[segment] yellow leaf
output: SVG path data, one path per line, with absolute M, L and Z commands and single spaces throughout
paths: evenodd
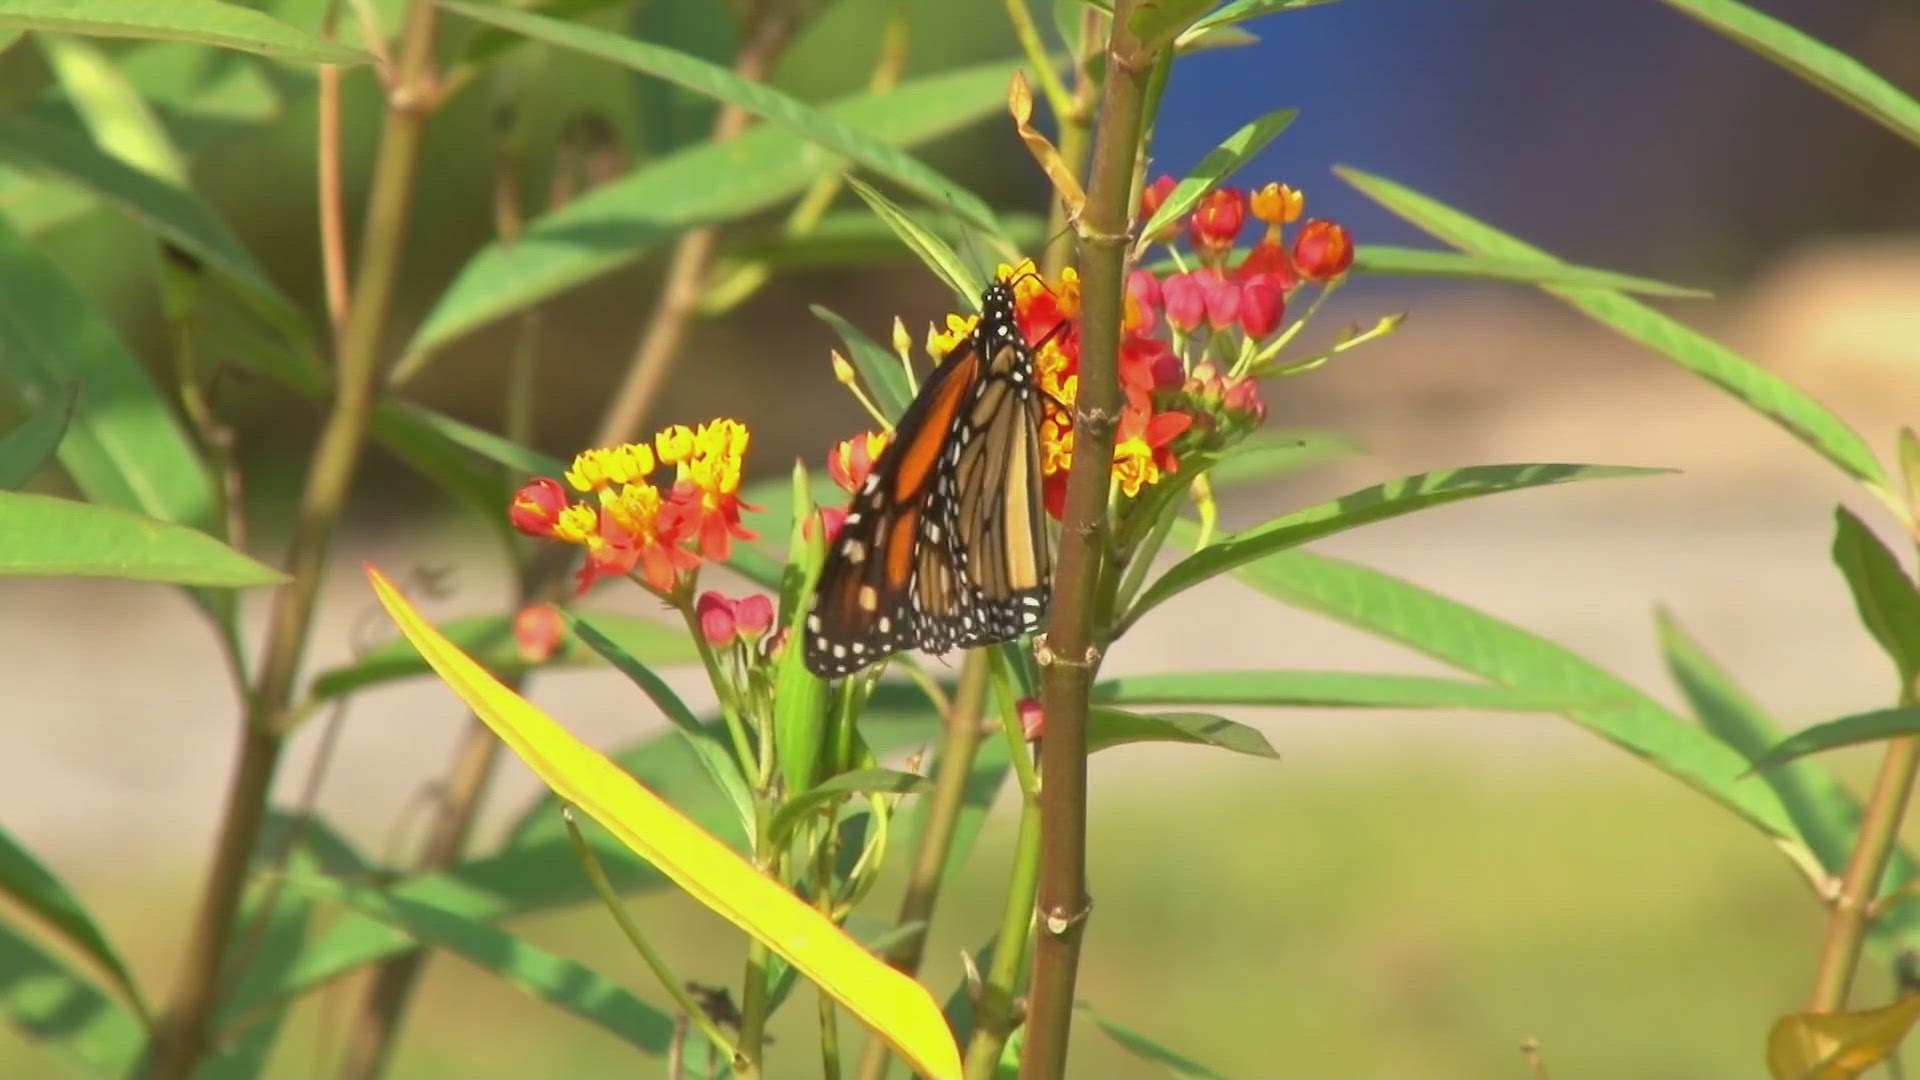
M 505 686 L 433 628 L 381 572 L 366 567 L 377 596 L 407 638 L 454 692 L 560 797 L 575 805 L 708 907 L 772 949 L 880 1035 L 920 1073 L 941 1080 L 962 1076 L 959 1048 L 927 988 L 882 962 L 820 913 L 637 782 L 632 776 Z
M 1770 1074 L 1776 1080 L 1852 1080 L 1891 1055 L 1920 1014 L 1920 994 L 1907 996 L 1883 1008 L 1856 1012 L 1791 1014 L 1778 1019 L 1769 1034 L 1767 1055 Z
M 1008 106 L 1018 132 L 1037 162 L 1048 176 L 1065 207 L 1070 220 L 1078 221 L 1087 197 L 1072 169 L 1047 137 L 1032 125 L 1033 105 L 1032 93 L 1023 73 L 1015 71 L 1009 89 Z

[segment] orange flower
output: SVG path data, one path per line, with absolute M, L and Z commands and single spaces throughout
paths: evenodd
M 830 478 L 843 490 L 851 494 L 857 492 L 871 470 L 873 464 L 891 440 L 892 432 L 868 432 L 835 444 L 828 456 L 827 467 Z
M 748 428 L 732 419 L 717 419 L 692 431 L 680 424 L 658 433 L 655 442 L 661 462 L 678 468 L 668 515 L 694 539 L 702 555 L 717 562 L 729 559 L 731 539 L 754 539 L 759 535 L 740 523 L 741 510 L 760 508 L 743 503 L 738 496 L 742 475 L 742 460 L 750 438 Z

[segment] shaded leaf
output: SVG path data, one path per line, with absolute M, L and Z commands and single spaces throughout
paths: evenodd
M 920 774 L 885 768 L 873 767 L 839 774 L 786 801 L 775 814 L 769 826 L 769 834 L 777 840 L 789 835 L 802 818 L 832 802 L 858 794 L 919 794 L 928 789 L 930 781 Z
M 942 240 L 934 229 L 923 224 L 874 188 L 849 175 L 846 182 L 868 205 L 879 219 L 891 229 L 904 245 L 945 283 L 960 302 L 970 309 L 977 309 L 983 287 L 973 268 Z
M 5 830 L 0 828 L 0 891 L 23 909 L 30 912 L 109 975 L 122 994 L 142 1016 L 147 1012 L 136 984 L 127 966 L 85 907 L 60 878 Z
M 1758 756 L 1753 763 L 1753 770 L 1762 771 L 1807 755 L 1857 744 L 1920 734 L 1920 707 L 1906 706 L 1852 715 L 1810 726 L 1795 733 Z
M 1255 588 L 1293 606 L 1318 613 L 1402 644 L 1500 685 L 1519 690 L 1584 697 L 1597 704 L 1560 710 L 1564 716 L 1671 774 L 1773 836 L 1796 837 L 1792 822 L 1773 790 L 1749 772 L 1747 757 L 1687 722 L 1635 688 L 1560 645 L 1511 624 L 1374 569 L 1297 549 L 1270 555 L 1241 569 L 1238 576 Z
M 65 433 L 77 401 L 78 384 L 69 384 L 62 395 L 44 401 L 29 419 L 0 437 L 0 490 L 17 490 L 36 475 L 54 456 Z
M 1230 25 L 1282 11 L 1316 6 L 1331 0 L 1232 0 L 1203 16 L 1192 25 L 1183 37 L 1197 35 L 1218 27 Z
M 93 982 L 71 969 L 66 961 L 5 922 L 0 922 L 0 1014 L 25 1035 L 53 1046 L 89 1074 L 105 1077 L 133 1076 L 147 1042 L 147 1031 L 133 1011 L 108 997 Z
M 382 604 L 450 686 L 550 787 L 651 862 L 702 903 L 779 954 L 886 1041 L 914 1067 L 937 1078 L 958 1077 L 961 1070 L 957 1047 L 927 989 L 881 962 L 819 912 L 634 781 L 628 774 L 499 682 L 437 634 L 378 571 L 368 571 Z
M 1548 285 L 1551 292 L 1614 330 L 1659 352 L 1768 417 L 1851 476 L 1877 486 L 1886 482 L 1881 467 L 1864 441 L 1838 417 L 1796 387 L 1683 324 L 1614 291 Z M 1431 234 L 1466 251 L 1484 256 L 1552 261 L 1550 255 L 1425 196 L 1387 180 L 1342 167 L 1335 172 L 1381 205 Z
M 1433 677 L 1387 673 L 1264 670 L 1260 671 L 1214 671 L 1117 677 L 1099 682 L 1091 690 L 1093 701 L 1120 703 L 1252 705 L 1287 707 L 1336 707 L 1556 711 L 1593 702 L 1573 695 L 1471 683 Z
M 431 669 L 406 639 L 397 636 L 362 652 L 354 661 L 324 671 L 314 678 L 310 693 L 315 700 L 325 700 L 385 682 L 429 673 Z M 595 627 L 627 654 L 655 664 L 690 663 L 699 657 L 685 630 L 656 620 L 608 612 L 591 615 Z M 513 631 L 513 615 L 495 614 L 453 619 L 439 624 L 440 633 L 495 672 L 503 674 L 524 671 L 530 666 L 522 655 Z M 554 655 L 539 666 L 599 663 L 601 656 L 578 635 L 571 633 L 562 638 Z
M 512 243 L 494 242 L 470 258 L 418 328 L 406 351 L 427 353 L 461 335 L 626 264 L 688 228 L 733 221 L 796 194 L 818 176 L 844 167 L 791 130 L 764 124 L 723 143 L 704 142 L 646 164 L 617 179 L 586 192 L 562 208 L 533 219 Z M 887 92 L 853 95 L 821 107 L 820 113 L 886 144 L 913 144 L 959 129 L 997 106 L 1015 64 L 997 62 L 915 79 Z
M 1289 108 L 1270 112 L 1241 127 L 1202 158 L 1190 173 L 1181 179 L 1139 232 L 1143 242 L 1163 231 L 1191 211 L 1205 195 L 1256 155 L 1292 123 L 1298 113 L 1297 109 Z
M 1920 1014 L 1920 994 L 1911 994 L 1880 1009 L 1832 1013 L 1796 1013 L 1781 1017 L 1770 1030 L 1767 1045 L 1768 1068 L 1773 1080 L 1852 1080 L 1891 1056 Z
M 1175 564 L 1145 589 L 1125 618 L 1129 626 L 1154 606 L 1198 584 L 1267 555 L 1358 526 L 1463 499 L 1573 481 L 1657 474 L 1668 470 L 1632 467 L 1565 464 L 1513 464 L 1478 466 L 1419 474 L 1376 486 L 1282 516 L 1208 546 Z
M 255 10 L 218 0 L 84 0 L 0 0 L 0 29 L 49 31 L 107 37 L 178 41 L 253 53 L 278 59 L 347 64 L 368 60 L 366 53 L 327 40 Z
M 1836 529 L 1831 556 L 1844 575 L 1863 624 L 1895 664 L 1903 687 L 1910 685 L 1920 673 L 1920 592 L 1892 553 L 1871 530 L 1844 506 L 1836 507 Z
M 1169 44 L 1212 6 L 1215 0 L 1138 0 L 1128 25 L 1139 39 L 1139 47 L 1143 53 L 1154 53 Z
M 1170 1076 L 1180 1080 L 1227 1080 L 1224 1076 L 1132 1029 L 1102 1015 L 1086 1002 L 1076 1002 L 1076 1008 L 1087 1013 L 1103 1031 L 1119 1045 L 1142 1060 L 1161 1067 Z
M 1263 481 L 1291 473 L 1325 461 L 1350 456 L 1360 451 L 1359 445 L 1341 433 L 1308 429 L 1282 429 L 1255 433 L 1229 449 L 1210 464 L 1200 464 L 1214 488 Z
M 1849 55 L 1755 9 L 1729 0 L 1662 0 L 1668 4 L 1780 64 L 1911 142 L 1920 143 L 1920 103 Z
M 912 398 L 913 392 L 899 357 L 843 318 L 822 305 L 812 304 L 810 311 L 834 328 L 847 347 L 846 356 L 861 377 L 863 386 L 883 413 L 896 418 L 904 412 Z
M 1089 710 L 1087 745 L 1089 752 L 1134 742 L 1174 742 L 1213 746 L 1247 755 L 1271 758 L 1280 757 L 1258 729 L 1210 714 L 1193 712 L 1169 712 L 1141 713 L 1104 706 L 1095 706 Z
M 82 576 L 119 578 L 236 589 L 285 582 L 286 576 L 191 528 L 111 508 L 38 494 L 0 491 L 0 576 Z

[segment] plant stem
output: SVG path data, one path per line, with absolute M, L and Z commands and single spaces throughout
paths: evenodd
M 1900 827 L 1920 764 L 1920 735 L 1890 740 L 1835 897 L 1819 957 L 1809 1011 L 1832 1012 L 1844 1009 L 1867 929 L 1869 909 L 1882 880 L 1891 851 L 1898 840 Z
M 1075 83 L 1069 106 L 1056 116 L 1059 127 L 1057 148 L 1064 164 L 1075 176 L 1081 174 L 1090 146 L 1090 128 L 1096 85 L 1090 73 L 1090 62 L 1095 53 L 1100 15 L 1090 6 L 1082 15 L 1081 55 L 1075 58 Z M 1073 237 L 1067 228 L 1066 207 L 1058 198 L 1051 200 L 1047 234 L 1050 238 L 1043 256 L 1043 270 L 1048 278 L 1057 278 L 1069 262 L 1072 254 Z
M 1005 906 L 991 961 L 975 1009 L 976 1022 L 966 1055 L 964 1076 L 969 1080 L 988 1080 L 993 1077 L 1012 1031 L 1018 978 L 1025 962 L 1034 920 L 1034 901 L 1042 848 L 1042 816 L 1035 800 L 1025 798 Z
M 1087 692 L 1100 655 L 1099 629 L 1094 625 L 1107 531 L 1107 494 L 1120 396 L 1117 371 L 1132 179 L 1141 133 L 1142 108 L 1153 57 L 1142 53 L 1129 25 L 1135 2 L 1116 0 L 1107 49 L 1107 66 L 1080 239 L 1079 265 L 1083 286 L 1079 384 L 1075 402 L 1075 452 L 1066 492 L 1060 555 L 1046 637 L 1039 644 L 1046 729 L 1041 745 L 1041 821 L 1043 850 L 1037 899 L 1042 931 L 1036 942 L 1027 1035 L 1020 1074 L 1022 1080 L 1059 1080 L 1064 1077 L 1080 948 L 1091 903 L 1085 889 Z
M 291 700 L 309 632 L 331 536 L 343 509 L 360 456 L 379 367 L 379 347 L 399 267 L 412 185 L 425 120 L 432 103 L 432 48 L 438 8 L 429 0 L 411 0 L 406 11 L 403 54 L 388 101 L 353 300 L 344 333 L 338 341 L 333 400 L 314 452 L 285 564 L 291 580 L 276 593 L 259 674 L 249 700 L 243 736 L 212 865 L 170 1003 L 156 1035 L 150 1075 L 155 1080 L 186 1080 L 209 1047 L 209 1028 L 217 1002 L 224 951 L 236 918 L 285 737 L 281 719 Z
M 943 741 L 935 766 L 934 789 L 927 797 L 925 821 L 895 924 L 903 927 L 919 921 L 923 928 L 898 942 L 886 955 L 887 963 L 904 973 L 916 974 L 924 956 L 926 940 L 947 867 L 948 859 L 981 736 L 980 721 L 991 671 L 989 651 L 975 648 L 964 657 L 953 704 L 943 720 Z M 870 1034 L 865 1042 L 856 1076 L 861 1080 L 882 1080 L 890 1053 L 885 1042 Z

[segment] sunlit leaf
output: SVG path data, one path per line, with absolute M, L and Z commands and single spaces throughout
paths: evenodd
M 1767 1045 L 1768 1068 L 1773 1080 L 1853 1080 L 1892 1055 L 1920 1014 L 1920 994 L 1910 994 L 1883 1008 L 1851 1012 L 1790 1014 L 1779 1019 L 1770 1030 Z
M 1272 553 L 1362 525 L 1459 500 L 1534 487 L 1586 480 L 1658 474 L 1667 470 L 1632 467 L 1566 464 L 1512 464 L 1477 466 L 1419 474 L 1358 491 L 1335 500 L 1296 511 L 1214 543 L 1175 564 L 1144 590 L 1127 616 L 1128 625 L 1156 605 L 1196 585 Z
M 1122 1047 L 1137 1057 L 1158 1067 L 1175 1080 L 1228 1080 L 1224 1076 L 1161 1044 L 1138 1031 L 1114 1021 L 1098 1012 L 1086 1002 L 1077 1002 L 1076 1007 L 1089 1015 L 1100 1029 Z
M 1866 443 L 1837 416 L 1790 383 L 1664 314 L 1612 290 L 1546 285 L 1551 292 L 1630 339 L 1642 343 L 1717 386 L 1782 427 L 1850 475 L 1876 486 L 1885 484 L 1883 471 Z M 1421 194 L 1385 179 L 1342 167 L 1335 172 L 1380 204 L 1431 234 L 1470 253 L 1502 259 L 1552 260 L 1552 256 Z
M 458 695 L 561 797 L 574 804 L 704 904 L 785 958 L 847 1010 L 874 1030 L 916 1068 L 937 1078 L 957 1077 L 961 1072 L 958 1050 L 930 994 L 919 984 L 875 958 L 822 914 L 640 785 L 631 776 L 513 692 L 438 635 L 383 576 L 371 569 L 368 574 L 384 607 Z
M 197 530 L 108 507 L 32 493 L 0 491 L 0 576 L 75 576 L 119 578 L 236 589 L 284 582 L 285 575 L 250 558 Z
M 1573 694 L 1525 690 L 1425 676 L 1383 673 L 1266 670 L 1262 671 L 1213 671 L 1126 676 L 1103 680 L 1091 689 L 1093 701 L 1129 704 L 1257 705 L 1283 707 L 1338 707 L 1536 711 L 1555 711 L 1592 702 Z
M 1852 715 L 1813 725 L 1796 732 L 1755 759 L 1753 769 L 1762 771 L 1807 755 L 1858 744 L 1920 734 L 1920 707 L 1906 706 Z
M 1094 706 L 1089 711 L 1086 745 L 1089 752 L 1135 742 L 1173 742 L 1212 746 L 1252 756 L 1275 758 L 1280 756 L 1257 729 L 1212 714 L 1193 712 L 1136 712 L 1105 706 Z
M 919 222 L 915 217 L 870 186 L 850 176 L 847 183 L 869 206 L 873 211 L 926 266 L 949 287 L 960 301 L 970 308 L 977 307 L 983 286 L 971 266 L 940 238 L 936 230 Z
M 832 802 L 857 794 L 919 794 L 929 787 L 929 779 L 917 773 L 876 767 L 841 773 L 790 799 L 776 813 L 769 826 L 769 834 L 778 839 L 789 835 L 802 818 Z
M 1129 25 L 1139 41 L 1139 47 L 1143 53 L 1153 53 L 1169 44 L 1212 6 L 1215 0 L 1139 0 L 1133 10 Z
M 1288 108 L 1267 113 L 1246 124 L 1206 154 L 1184 178 L 1180 179 L 1139 233 L 1142 238 L 1151 238 L 1191 211 L 1205 195 L 1256 155 L 1289 126 L 1298 114 L 1298 109 Z
M 1900 678 L 1899 686 L 1909 686 L 1920 672 L 1920 592 L 1889 548 L 1858 518 L 1843 506 L 1835 508 L 1836 528 L 1831 555 L 1845 577 L 1863 624 L 1893 661 Z
M 1196 21 L 1182 37 L 1200 34 L 1216 27 L 1230 25 L 1282 11 L 1306 8 L 1329 2 L 1331 0 L 1231 0 Z
M 1607 270 L 1549 260 L 1489 257 L 1452 251 L 1440 251 L 1381 245 L 1359 245 L 1352 269 L 1357 275 L 1439 277 L 1512 282 L 1517 284 L 1599 288 L 1657 296 L 1695 298 L 1711 296 L 1709 292 Z
M 53 31 L 93 36 L 179 41 L 249 52 L 278 59 L 347 64 L 368 60 L 366 53 L 327 40 L 250 8 L 217 0 L 55 0 L 0 0 L 0 29 Z

